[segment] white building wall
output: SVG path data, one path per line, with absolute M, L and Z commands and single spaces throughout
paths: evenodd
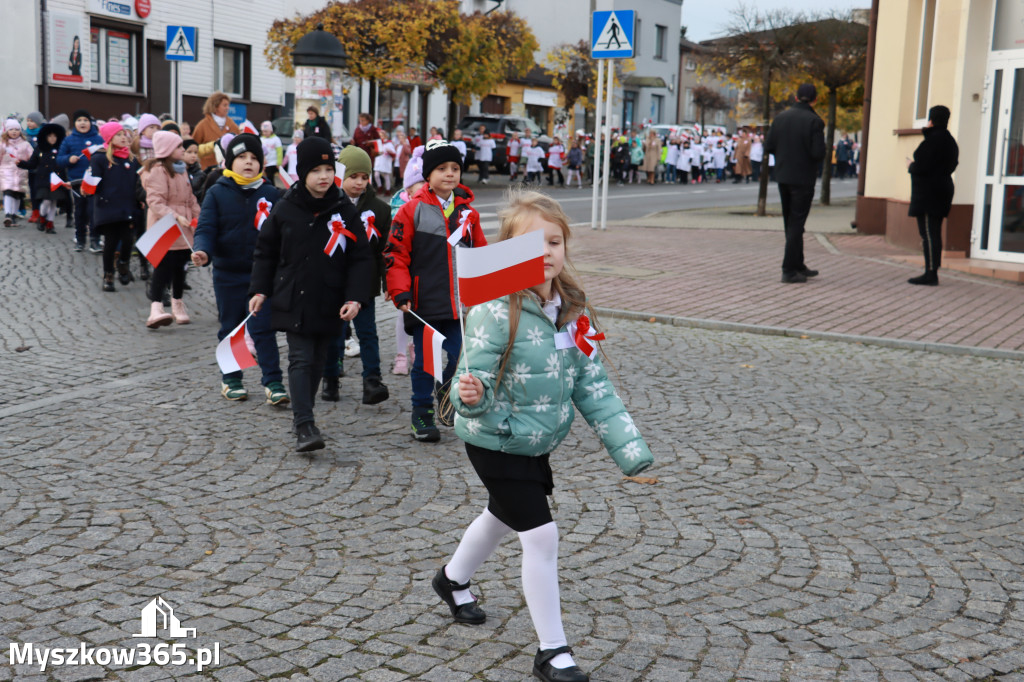
M 0 65 L 3 65 L 3 76 L 0 80 L 0 112 L 5 117 L 10 114 L 18 113 L 22 116 L 38 108 L 36 85 L 40 80 L 41 72 L 41 65 L 37 60 L 34 64 L 31 55 L 40 54 L 40 24 L 38 8 L 35 12 L 29 11 L 33 4 L 26 3 L 24 7 L 19 6 L 17 11 L 6 12 L 0 24 Z

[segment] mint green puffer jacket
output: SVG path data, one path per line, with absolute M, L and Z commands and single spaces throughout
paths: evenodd
M 634 475 L 652 465 L 653 456 L 611 384 L 599 358 L 591 360 L 575 347 L 556 349 L 555 336 L 557 330 L 533 296 L 525 296 L 514 345 L 498 392 L 494 386 L 503 352 L 509 340 L 508 297 L 502 298 L 470 308 L 467 314 L 464 353 L 456 377 L 468 371 L 484 383 L 484 396 L 475 406 L 467 406 L 459 400 L 457 388 L 453 387 L 451 398 L 456 410 L 455 431 L 460 438 L 476 446 L 517 455 L 536 456 L 551 452 L 567 437 L 574 415 L 574 405 L 598 435 L 615 462 L 626 475 Z

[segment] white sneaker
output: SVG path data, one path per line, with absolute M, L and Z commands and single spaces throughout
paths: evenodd
M 354 338 L 351 338 L 345 341 L 345 357 L 356 357 L 360 355 L 360 348 L 358 340 Z

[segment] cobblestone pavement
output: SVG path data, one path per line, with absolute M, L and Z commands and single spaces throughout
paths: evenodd
M 232 404 L 220 398 L 213 354 L 216 324 L 207 271 L 191 274 L 194 325 L 149 332 L 142 327 L 146 307 L 138 282 L 110 295 L 99 292 L 98 256 L 71 253 L 67 240 L 24 230 L 0 233 L 1 359 L 6 380 L 0 422 L 0 680 L 130 679 L 518 681 L 528 679 L 536 643 L 519 589 L 517 541 L 508 540 L 476 576 L 489 621 L 480 627 L 454 625 L 428 585 L 485 496 L 450 429 L 436 446 L 410 439 L 407 377 L 389 377 L 393 398 L 377 407 L 358 404 L 357 361 L 350 361 L 340 404 L 317 407 L 329 447 L 312 459 L 293 454 L 288 413 L 253 400 Z M 656 454 L 655 484 L 625 481 L 581 419 L 555 457 L 555 517 L 560 527 L 563 606 L 568 637 L 595 681 L 764 680 L 1024 680 L 1024 499 L 1020 429 L 1024 383 L 1018 362 L 604 319 L 619 389 Z M 50 668 L 8 663 L 9 645 L 137 647 L 141 608 L 162 596 L 196 638 L 175 639 L 191 648 L 220 645 L 220 663 L 199 674 L 183 667 L 100 665 Z M 379 324 L 387 363 L 393 346 L 387 318 Z

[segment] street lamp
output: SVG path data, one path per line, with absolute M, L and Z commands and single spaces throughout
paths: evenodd
M 292 57 L 295 68 L 295 104 L 294 115 L 297 128 L 304 124 L 306 111 L 311 105 L 315 106 L 328 121 L 334 135 L 337 136 L 343 127 L 343 101 L 345 92 L 342 84 L 343 72 L 347 67 L 348 60 L 346 52 L 340 41 L 333 35 L 325 31 L 321 22 L 315 30 L 299 39 L 292 50 Z

